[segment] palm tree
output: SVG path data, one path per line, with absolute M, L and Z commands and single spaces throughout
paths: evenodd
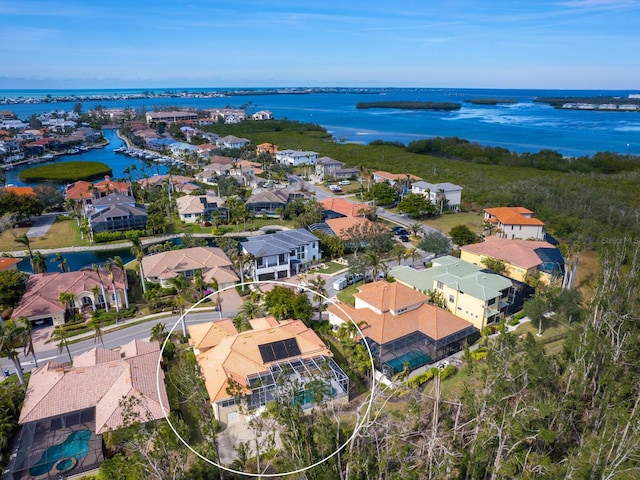
M 47 262 L 46 257 L 39 251 L 33 252 L 32 261 L 32 269 L 35 274 L 43 273 L 47 273 Z
M 26 342 L 25 344 L 24 355 L 29 355 L 29 353 L 32 355 L 36 369 L 39 366 L 35 351 L 33 344 L 32 327 L 31 321 L 26 317 L 22 316 L 17 319 L 17 321 L 25 331 L 25 336 Z
M 30 240 L 26 233 L 23 233 L 22 235 L 15 238 L 14 242 L 21 244 L 25 246 L 32 266 L 33 268 L 33 254 L 31 248 Z
M 131 252 L 136 258 L 138 260 L 139 266 L 140 278 L 143 292 L 146 292 L 145 278 L 143 269 L 142 260 L 144 257 L 144 249 L 140 237 L 135 236 L 130 239 L 132 243 Z
M 238 312 L 233 321 L 234 325 L 238 331 L 242 331 L 247 330 L 251 328 L 249 322 L 251 319 L 263 317 L 265 314 L 264 308 L 260 305 L 250 300 L 248 300 L 242 304 Z
M 398 265 L 401 265 L 402 260 L 406 259 L 407 257 L 408 251 L 407 253 L 407 248 L 399 244 L 395 244 L 390 253 L 393 258 L 397 261 Z
M 166 325 L 164 322 L 160 322 L 152 327 L 150 333 L 150 340 L 159 342 L 161 345 L 166 340 L 168 333 L 166 329 Z
M 414 267 L 416 259 L 421 258 L 422 255 L 420 251 L 416 248 L 412 248 L 409 252 L 409 255 L 412 260 L 413 264 Z
M 75 313 L 75 295 L 70 292 L 60 292 L 58 299 L 59 303 L 63 305 L 66 311 L 70 316 Z M 65 317 L 65 321 L 67 320 Z
M 443 189 L 439 189 L 436 195 L 436 200 L 439 205 L 440 209 L 439 210 L 440 215 L 442 215 L 444 206 L 447 202 L 448 201 L 445 194 L 445 190 Z
M 366 262 L 368 267 L 371 268 L 372 276 L 374 280 L 378 278 L 378 274 L 383 267 L 383 263 L 379 255 L 376 251 L 371 250 L 366 253 Z
M 409 226 L 409 228 L 411 231 L 414 237 L 416 237 L 418 236 L 418 232 L 422 231 L 423 226 L 422 224 L 418 222 L 415 222 Z
M 104 302 L 105 310 L 107 312 L 109 311 L 108 304 L 105 287 L 104 284 L 101 273 L 100 268 L 98 264 L 94 264 L 93 267 L 93 271 L 97 274 L 98 278 L 101 288 L 102 297 Z
M 59 252 L 55 254 L 54 258 L 53 258 L 49 261 L 53 263 L 57 262 L 59 268 L 62 273 L 64 273 L 68 271 L 67 266 L 67 261 L 65 257 L 60 253 Z
M 103 335 L 102 328 L 102 323 L 100 319 L 94 318 L 96 317 L 92 318 L 88 324 L 88 326 L 94 330 L 94 344 L 99 339 L 104 349 Z
M 176 290 L 175 300 L 176 298 L 176 304 L 179 309 L 180 318 L 183 335 L 186 337 L 187 335 L 186 322 L 184 314 L 184 308 L 187 301 L 187 295 L 192 290 L 189 280 L 182 274 L 170 279 L 171 286 Z
M 107 261 L 105 265 L 105 269 L 106 268 L 108 272 L 109 278 L 111 282 L 115 304 L 116 311 L 118 312 L 120 311 L 119 304 L 119 300 L 117 290 L 115 284 L 115 279 L 113 269 L 113 265 L 111 261 Z
M 16 349 L 24 346 L 24 332 L 22 328 L 16 326 L 10 321 L 0 326 L 0 357 L 10 359 L 14 365 L 20 384 L 24 385 L 24 379 L 18 353 Z
M 313 290 L 313 294 L 312 299 L 318 303 L 318 317 L 319 321 L 322 321 L 323 300 L 327 297 L 328 293 L 326 289 L 326 279 L 318 274 L 316 277 L 312 279 L 309 283 L 309 287 Z
M 356 323 L 353 321 L 349 321 L 341 324 L 336 334 L 339 339 L 343 340 L 348 340 L 352 339 L 359 334 L 359 328 L 360 330 L 369 325 L 364 321 L 360 321 Z
M 121 270 L 123 277 L 124 286 L 124 290 L 125 308 L 129 309 L 128 292 L 128 281 L 127 274 L 123 260 L 120 256 L 114 256 L 111 260 L 115 266 Z
M 71 365 L 73 362 L 68 345 L 68 336 L 66 330 L 63 325 L 59 325 L 54 328 L 51 336 L 51 340 L 58 342 L 57 346 L 60 354 L 62 353 L 63 349 L 66 349 Z

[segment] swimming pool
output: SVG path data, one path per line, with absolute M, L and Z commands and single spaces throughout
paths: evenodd
M 88 430 L 73 431 L 62 443 L 50 447 L 45 450 L 39 460 L 30 470 L 30 474 L 35 477 L 53 471 L 50 473 L 63 473 L 70 470 L 75 467 L 77 461 L 87 456 L 90 450 L 88 442 L 92 436 L 92 432 Z

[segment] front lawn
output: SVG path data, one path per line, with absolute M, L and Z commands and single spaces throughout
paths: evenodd
M 41 237 L 30 238 L 30 244 L 33 251 L 44 249 L 50 249 L 63 247 L 80 246 L 84 246 L 89 245 L 89 241 L 81 239 L 80 232 L 76 221 L 70 218 L 60 216 L 51 226 L 45 236 Z M 4 252 L 21 251 L 25 250 L 25 246 L 15 242 L 15 238 L 27 233 L 30 227 L 21 227 L 8 230 L 0 233 L 0 251 Z
M 422 223 L 439 231 L 448 236 L 450 230 L 457 225 L 465 225 L 470 228 L 473 232 L 480 233 L 482 230 L 482 220 L 483 216 L 482 212 L 462 212 L 458 213 L 444 214 L 432 219 L 428 219 L 423 222 Z

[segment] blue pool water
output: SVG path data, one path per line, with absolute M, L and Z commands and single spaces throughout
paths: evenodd
M 45 474 L 56 467 L 55 473 L 66 470 L 73 465 L 74 461 L 70 458 L 72 457 L 79 460 L 87 456 L 90 450 L 88 442 L 92 435 L 92 431 L 86 430 L 74 431 L 61 443 L 48 448 L 43 454 L 35 466 L 30 469 L 30 473 L 33 477 Z M 62 459 L 66 459 L 61 462 L 58 462 Z

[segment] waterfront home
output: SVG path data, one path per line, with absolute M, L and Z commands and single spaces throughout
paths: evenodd
M 251 115 L 251 119 L 255 121 L 270 120 L 274 119 L 272 111 L 266 110 L 261 110 Z
M 67 272 L 54 272 L 29 275 L 25 292 L 19 304 L 12 313 L 12 318 L 27 317 L 34 326 L 63 325 L 72 314 L 77 312 L 88 316 L 93 311 L 99 308 L 116 309 L 128 306 L 128 299 L 122 270 L 118 268 L 113 268 L 112 272 L 104 268 L 100 268 L 98 272 L 91 270 L 86 270 Z M 73 301 L 68 304 L 61 304 L 59 298 L 61 293 L 72 293 Z
M 18 440 L 17 455 L 12 456 L 10 467 L 12 478 L 61 478 L 96 470 L 104 460 L 103 434 L 124 427 L 132 417 L 144 422 L 163 419 L 169 404 L 162 369 L 157 368 L 161 356 L 158 344 L 134 340 L 123 346 L 109 350 L 100 347 L 96 347 L 74 357 L 72 365 L 48 361 L 31 372 L 19 420 L 21 430 Z
M 143 205 L 136 204 L 134 197 L 117 193 L 113 193 L 103 197 L 94 199 L 92 205 L 85 205 L 85 211 L 90 226 L 93 233 L 134 230 L 139 229 L 144 229 L 148 218 L 147 207 Z
M 200 195 L 196 196 L 188 195 L 176 198 L 176 204 L 180 220 L 186 223 L 194 223 L 199 220 L 203 221 L 210 220 L 211 213 L 222 209 L 226 217 L 226 209 L 223 208 L 225 201 L 211 193 L 204 195 Z
M 325 402 L 348 402 L 349 379 L 332 358 L 332 353 L 315 332 L 299 320 L 286 320 L 279 322 L 273 317 L 250 319 L 251 330 L 237 332 L 229 320 L 223 325 L 219 322 L 189 326 L 189 343 L 194 349 L 199 368 L 204 380 L 215 418 L 223 425 L 236 423 L 262 411 L 270 401 L 278 401 L 287 403 L 298 402 L 301 408 L 306 410 Z M 241 399 L 245 399 L 248 411 L 241 408 Z
M 192 177 L 188 177 L 179 175 L 164 174 L 160 175 L 156 175 L 146 178 L 139 179 L 138 182 L 144 189 L 153 188 L 168 188 L 172 191 L 188 193 L 198 188 L 193 182 L 196 180 Z
M 169 149 L 173 155 L 180 157 L 186 157 L 192 154 L 197 154 L 197 147 L 188 143 L 182 142 L 176 142 L 169 145 Z
M 0 192 L 12 193 L 19 196 L 28 195 L 26 196 L 31 196 L 35 195 L 35 191 L 34 191 L 33 187 L 25 186 L 19 186 L 21 187 L 11 185 L 0 188 Z
M 198 118 L 196 110 L 182 110 L 180 111 L 169 111 L 151 112 L 147 112 L 145 116 L 147 123 L 158 122 L 175 123 L 179 122 L 192 121 L 197 121 Z
M 247 117 L 245 109 L 227 108 L 213 108 L 211 109 L 204 109 L 204 111 L 209 113 L 209 117 L 217 123 L 237 123 L 246 120 Z
M 252 263 L 251 267 L 252 277 L 256 280 L 265 280 L 286 279 L 298 273 L 305 265 L 320 260 L 321 256 L 318 238 L 307 230 L 300 227 L 300 229 L 283 231 L 251 238 L 247 241 L 241 243 L 243 254 L 252 256 Z
M 553 277 L 561 276 L 564 272 L 564 259 L 558 248 L 546 241 L 510 239 L 494 236 L 488 236 L 483 242 L 460 247 L 461 259 L 482 266 L 486 259 L 502 262 L 505 266 L 505 275 L 513 279 L 523 282 L 527 282 L 531 279 L 539 276 L 544 283 L 549 283 Z
M 318 154 L 317 152 L 288 149 L 276 152 L 275 161 L 280 164 L 291 166 L 311 165 L 312 166 L 316 164 Z
M 363 336 L 356 335 L 355 340 L 366 341 L 374 357 L 376 369 L 380 372 L 389 377 L 401 372 L 408 366 L 410 370 L 432 363 L 461 350 L 465 343 L 472 343 L 478 338 L 479 330 L 469 322 L 454 315 L 448 311 L 430 304 L 426 295 L 397 282 L 379 281 L 362 285 L 354 295 L 355 307 L 348 304 L 333 304 L 328 307 L 330 324 L 336 329 L 345 324 L 355 320 L 360 327 Z
M 22 258 L 4 257 L 0 257 L 0 272 L 10 270 L 18 270 L 17 265 L 21 262 Z
M 457 185 L 448 182 L 438 183 L 431 183 L 424 181 L 418 181 L 411 184 L 411 193 L 420 194 L 428 198 L 432 204 L 437 206 L 439 208 L 442 204 L 443 210 L 459 210 L 461 202 L 461 196 L 463 188 Z
M 484 221 L 487 228 L 492 233 L 500 238 L 534 240 L 545 240 L 546 231 L 544 222 L 534 217 L 532 211 L 523 207 L 498 207 L 485 209 Z
M 451 256 L 445 256 L 434 259 L 430 268 L 418 270 L 408 266 L 398 266 L 391 269 L 389 275 L 398 282 L 429 295 L 438 295 L 451 313 L 470 322 L 478 329 L 484 329 L 487 325 L 497 323 L 503 318 L 520 310 L 524 301 L 530 297 L 533 291 L 528 285 L 498 274 L 474 264 Z
M 232 262 L 222 249 L 215 247 L 195 247 L 168 251 L 146 256 L 142 259 L 142 265 L 146 280 L 159 283 L 164 287 L 171 287 L 171 279 L 183 274 L 187 279 L 192 279 L 197 272 L 201 272 L 204 282 L 211 283 L 215 277 L 220 289 L 235 285 L 239 279 L 232 268 Z
M 65 190 L 65 199 L 77 201 L 81 202 L 85 205 L 92 205 L 94 200 L 98 198 L 102 198 L 113 193 L 131 197 L 133 193 L 130 182 L 112 180 L 109 176 L 105 176 L 103 180 L 94 183 L 86 181 L 80 180 L 66 185 Z

